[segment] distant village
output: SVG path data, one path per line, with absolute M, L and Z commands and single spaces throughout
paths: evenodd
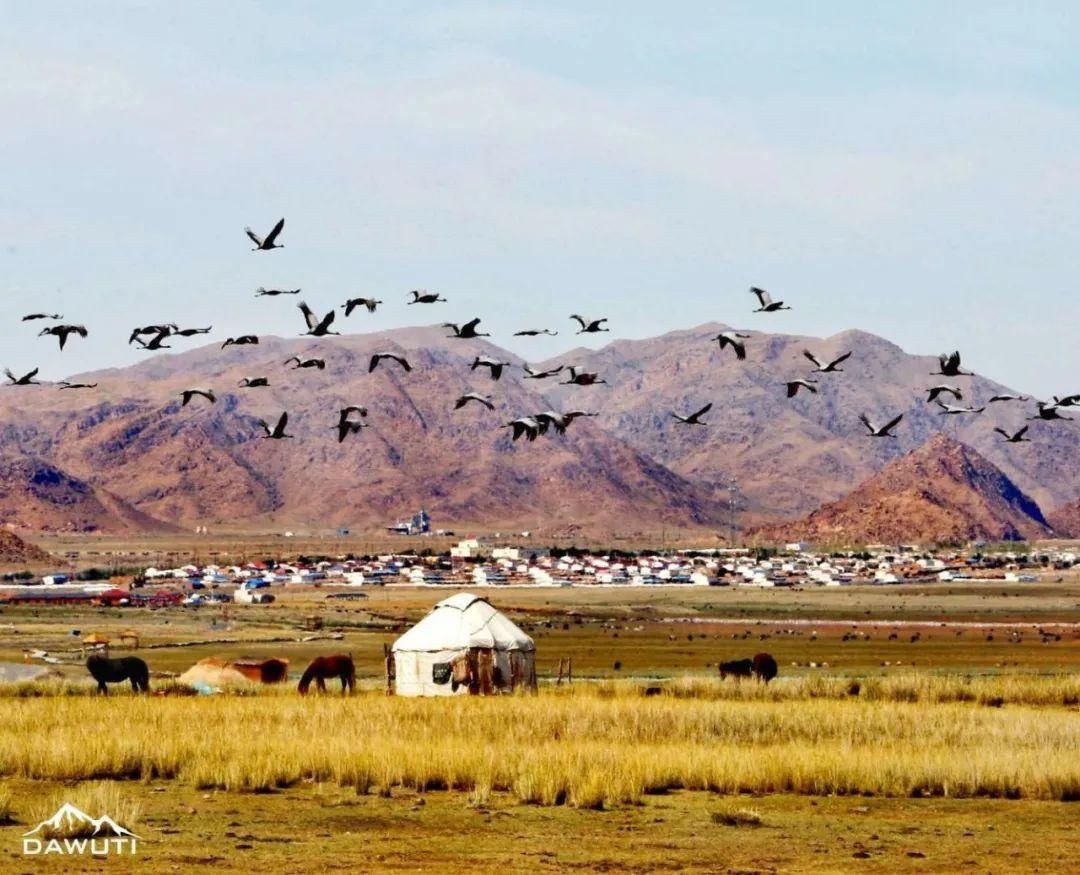
M 758 588 L 838 587 L 856 585 L 898 585 L 917 582 L 995 581 L 1022 583 L 1056 579 L 1056 573 L 1080 564 L 1080 549 L 981 551 L 976 547 L 966 550 L 930 551 L 917 546 L 870 545 L 858 552 L 827 553 L 813 551 L 806 544 L 792 543 L 777 551 L 761 549 L 717 549 L 599 553 L 505 546 L 477 539 L 464 539 L 444 553 L 426 556 L 408 552 L 357 558 L 323 558 L 292 562 L 254 561 L 239 565 L 190 564 L 172 568 L 145 567 L 125 589 L 110 581 L 80 581 L 60 572 L 5 584 L 0 589 L 0 604 L 94 604 L 157 607 L 211 603 L 267 604 L 275 600 L 274 589 L 299 586 L 356 587 L 390 586 L 475 587 L 718 586 Z M 347 590 L 332 597 L 349 597 Z

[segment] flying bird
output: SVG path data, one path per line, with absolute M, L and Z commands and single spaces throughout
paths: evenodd
M 893 419 L 883 426 L 879 427 L 873 424 L 865 414 L 860 414 L 859 419 L 866 426 L 869 431 L 869 436 L 882 438 L 887 437 L 896 437 L 890 431 L 903 419 L 903 414 L 898 415 Z
M 404 356 L 394 353 L 387 352 L 373 354 L 370 360 L 369 367 L 369 373 L 373 372 L 382 360 L 386 359 L 390 359 L 397 362 L 407 372 L 412 370 L 411 366 Z
M 259 338 L 254 335 L 243 335 L 235 338 L 229 338 L 224 341 L 221 347 L 223 350 L 226 346 L 233 345 L 257 345 L 259 342 Z
M 262 296 L 295 295 L 300 293 L 301 289 L 299 288 L 291 290 L 275 289 L 267 289 L 260 286 L 255 293 L 255 297 Z
M 673 412 L 670 415 L 683 424 L 690 425 L 706 425 L 706 423 L 699 418 L 707 413 L 713 406 L 711 402 L 700 409 L 686 416 Z
M 303 301 L 297 306 L 302 312 L 309 330 L 304 334 L 312 336 L 320 337 L 332 334 L 340 334 L 337 332 L 330 331 L 329 327 L 333 322 L 336 316 L 336 311 L 332 309 L 320 320 L 312 310 Z
M 512 429 L 512 440 L 517 441 L 520 437 L 525 436 L 530 442 L 535 440 L 540 431 L 540 426 L 538 422 L 531 417 L 521 417 L 510 422 L 500 427 Z
M 438 293 L 429 293 L 425 290 L 412 290 L 409 294 L 413 295 L 413 300 L 407 302 L 409 305 L 418 303 L 427 304 L 438 302 L 446 302 L 446 299 L 441 297 Z
M 561 365 L 553 369 L 537 371 L 533 369 L 527 364 L 522 366 L 526 374 L 525 379 L 545 379 L 559 374 L 565 367 Z
M 170 345 L 164 344 L 164 340 L 171 336 L 172 332 L 167 331 L 156 334 L 150 341 L 145 341 L 142 336 L 136 336 L 135 339 L 140 346 L 146 350 L 171 349 Z
M 29 321 L 43 319 L 48 319 L 57 320 L 65 318 L 60 314 L 32 313 L 22 317 L 21 321 Z
M 481 356 L 476 356 L 469 370 L 474 370 L 480 367 L 485 367 L 489 368 L 491 379 L 497 381 L 501 378 L 504 367 L 508 367 L 511 363 L 507 362 L 502 362 L 489 358 Z
M 203 388 L 192 388 L 181 391 L 182 403 L 181 408 L 187 405 L 195 395 L 202 396 L 212 403 L 216 402 L 216 397 L 212 390 Z
M 939 400 L 934 401 L 941 409 L 939 415 L 948 415 L 977 414 L 983 412 L 986 406 L 978 408 L 970 407 L 959 407 L 943 403 Z
M 1027 442 L 1032 441 L 1024 436 L 1030 427 L 1025 425 L 1015 432 L 1011 434 L 1000 427 L 995 427 L 994 431 L 1002 435 L 1006 442 L 1014 443 Z
M 86 328 L 81 325 L 62 324 L 45 328 L 40 332 L 38 336 L 51 335 L 58 337 L 59 341 L 59 348 L 63 350 L 68 338 L 72 334 L 76 334 L 84 338 L 87 336 L 88 332 Z
M 790 310 L 791 306 L 784 306 L 784 302 L 780 301 L 774 302 L 769 294 L 766 290 L 756 287 L 750 287 L 749 292 L 757 296 L 759 301 L 760 307 L 752 312 L 774 312 L 780 310 Z
M 931 375 L 958 376 L 969 376 L 974 375 L 970 372 L 961 370 L 960 365 L 961 358 L 958 350 L 950 354 L 946 353 L 939 355 L 939 372 L 931 372 Z
M 293 438 L 294 436 L 285 433 L 288 417 L 287 412 L 283 412 L 280 416 L 274 428 L 272 430 L 264 420 L 257 420 L 265 432 L 264 438 L 269 439 L 274 439 Z
M 175 323 L 166 323 L 168 324 L 152 325 L 135 328 L 130 335 L 128 343 L 131 344 L 139 340 L 142 335 L 146 335 L 155 334 L 167 336 L 179 328 Z
M 947 393 L 952 395 L 955 400 L 962 400 L 963 398 L 960 388 L 946 385 L 937 385 L 927 390 L 928 394 L 926 401 L 928 403 L 935 402 L 940 394 Z
M 1027 397 L 1009 394 L 1001 394 L 992 396 L 987 403 L 1015 401 L 1026 401 L 1031 400 Z
M 358 433 L 366 424 L 362 422 L 349 419 L 352 413 L 358 413 L 362 418 L 366 418 L 367 414 L 367 408 L 355 405 L 351 405 L 343 408 L 339 412 L 339 419 L 337 425 L 333 427 L 338 433 L 338 442 L 341 443 L 349 434 Z
M 576 385 L 587 386 L 599 383 L 606 383 L 606 380 L 600 379 L 596 373 L 588 372 L 578 372 L 577 368 L 573 366 L 567 366 L 570 373 L 570 380 L 559 383 L 562 385 Z
M 293 356 L 285 361 L 284 364 L 288 364 L 291 362 L 296 362 L 294 369 L 307 369 L 314 368 L 321 370 L 325 370 L 325 360 L 317 358 L 302 359 L 298 356 Z
M 252 377 L 254 378 L 244 377 L 239 381 L 238 386 L 242 388 L 249 388 L 266 387 L 270 385 L 267 377 L 261 376 L 263 377 Z
M 95 388 L 99 385 L 96 383 L 74 383 L 64 380 L 63 380 L 58 383 L 59 389 L 90 389 Z
M 534 337 L 540 335 L 558 336 L 558 331 L 552 331 L 549 329 L 528 329 L 516 332 L 515 332 L 513 336 L 525 336 Z
M 788 398 L 795 397 L 800 389 L 805 389 L 816 395 L 817 391 L 816 384 L 817 381 L 806 379 L 799 379 L 786 382 L 786 394 Z
M 1053 402 L 1059 407 L 1073 407 L 1080 406 L 1080 394 L 1075 394 L 1062 397 L 1053 396 Z
M 454 332 L 453 337 L 464 339 L 468 339 L 491 336 L 490 334 L 477 332 L 476 328 L 482 319 L 478 317 L 460 326 L 454 323 L 444 323 L 442 327 L 452 329 Z
M 374 313 L 378 305 L 384 302 L 373 298 L 359 297 L 347 300 L 342 307 L 345 311 L 345 316 L 349 317 L 355 308 L 359 307 L 365 307 L 369 312 Z
M 277 244 L 276 240 L 283 229 L 285 220 L 281 218 L 264 240 L 254 233 L 250 227 L 245 228 L 246 234 L 255 244 L 253 251 L 263 250 L 266 251 L 276 248 L 283 248 L 283 244 Z
M 494 410 L 494 405 L 488 397 L 475 393 L 468 393 L 459 397 L 456 401 L 454 407 L 455 410 L 463 408 L 471 401 L 481 404 L 490 410 Z
M 36 368 L 20 377 L 16 378 L 8 368 L 4 372 L 13 385 L 39 385 L 41 384 L 33 379 L 38 373 L 39 368 Z
M 804 350 L 802 354 L 816 366 L 812 372 L 826 373 L 835 372 L 842 372 L 844 369 L 837 367 L 850 357 L 852 353 L 850 351 L 823 365 L 819 359 L 812 353 L 808 350 Z
M 599 327 L 604 323 L 610 320 L 603 318 L 590 321 L 586 320 L 581 316 L 573 313 L 570 318 L 577 321 L 581 327 L 577 334 L 586 333 L 608 332 L 610 329 Z
M 741 341 L 749 337 L 749 335 L 735 332 L 722 332 L 712 339 L 717 341 L 721 350 L 728 346 L 732 347 L 738 360 L 745 360 L 746 356 L 745 344 Z
M 1037 414 L 1033 417 L 1027 417 L 1028 420 L 1059 420 L 1072 421 L 1071 417 L 1062 417 L 1058 411 L 1059 407 L 1055 404 L 1048 404 L 1044 402 L 1037 402 Z
M 172 333 L 178 336 L 187 337 L 199 334 L 208 334 L 212 329 L 212 325 L 205 328 L 200 328 L 174 329 Z

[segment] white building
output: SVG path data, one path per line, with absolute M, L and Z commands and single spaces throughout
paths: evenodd
M 473 692 L 481 694 L 507 692 L 519 687 L 532 690 L 536 689 L 535 648 L 533 640 L 483 598 L 467 593 L 459 593 L 438 603 L 427 616 L 393 643 L 392 649 L 393 671 L 396 694 L 407 696 L 439 696 Z

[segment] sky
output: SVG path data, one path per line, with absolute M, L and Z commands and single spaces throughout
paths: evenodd
M 294 298 L 254 298 L 258 286 L 294 288 L 319 313 L 362 294 L 386 302 L 375 315 L 358 311 L 335 327 L 358 331 L 481 317 L 493 340 L 534 361 L 579 345 L 569 313 L 610 318 L 611 333 L 589 338 L 594 347 L 618 337 L 646 337 L 715 320 L 739 327 L 823 336 L 860 327 L 922 355 L 960 348 L 965 366 L 1037 397 L 1080 391 L 1080 305 L 1076 282 L 1080 235 L 1080 5 L 1073 3 L 702 2 L 510 3 L 61 2 L 3 3 L 0 55 L 0 289 L 7 304 L 0 366 L 50 379 L 152 356 L 125 343 L 134 326 L 175 320 L 185 327 L 213 325 L 216 338 L 243 333 L 299 335 L 304 327 Z M 54 310 L 91 331 L 62 352 L 21 315 Z M 283 250 L 252 252 L 243 227 L 264 233 L 284 215 Z M 754 314 L 749 285 L 762 286 L 792 306 L 790 313 Z M 404 306 L 413 288 L 439 291 L 449 304 Z M 556 339 L 521 340 L 511 332 L 532 327 L 559 329 Z

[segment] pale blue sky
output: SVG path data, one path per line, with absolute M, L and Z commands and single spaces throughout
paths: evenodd
M 19 372 L 40 364 L 45 379 L 146 357 L 125 344 L 131 326 L 148 322 L 213 323 L 216 337 L 243 332 L 299 334 L 295 299 L 254 299 L 258 285 L 298 287 L 316 311 L 366 293 L 387 301 L 375 316 L 357 313 L 344 324 L 355 330 L 482 316 L 495 341 L 536 360 L 574 345 L 568 313 L 610 317 L 614 336 L 639 337 L 709 321 L 825 336 L 854 326 L 881 334 L 915 353 L 961 348 L 966 364 L 1015 388 L 1041 395 L 1080 391 L 1080 305 L 1076 285 L 1080 232 L 1080 7 L 1072 3 L 362 3 L 46 3 L 3 3 L 0 36 L 0 284 L 10 313 L 1 364 Z M 38 308 L 55 308 L 92 331 L 63 353 L 17 318 Z M 243 226 L 264 230 L 286 215 L 283 251 L 250 253 Z M 750 284 L 763 285 L 796 309 L 773 317 L 751 314 Z M 434 308 L 404 307 L 405 293 L 416 286 L 442 292 L 452 303 Z M 557 326 L 554 340 L 512 342 L 515 328 Z

